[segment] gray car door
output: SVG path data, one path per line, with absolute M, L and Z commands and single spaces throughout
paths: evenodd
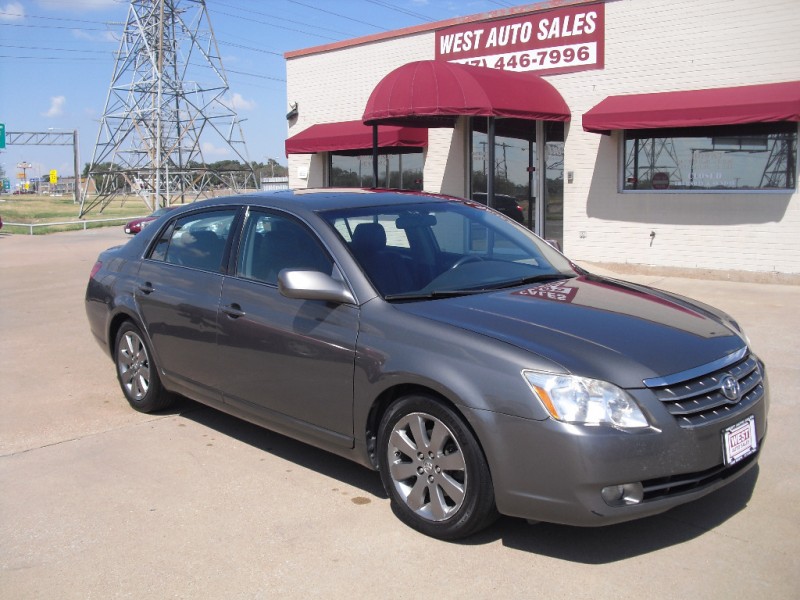
M 160 367 L 168 378 L 196 393 L 218 397 L 218 370 L 216 350 L 218 304 L 223 279 L 221 269 L 226 244 L 237 209 L 226 209 L 193 213 L 176 220 L 166 228 L 141 266 L 138 274 L 139 282 L 135 295 L 141 317 L 152 342 Z
M 358 308 L 351 305 L 285 298 L 277 288 L 277 275 L 283 269 L 305 269 L 332 273 L 336 267 L 314 233 L 302 223 L 284 214 L 250 210 L 245 221 L 240 243 L 235 275 L 225 277 L 220 302 L 219 329 L 219 353 L 224 401 L 246 411 L 337 444 L 351 445 L 353 433 L 352 411 L 355 347 L 358 330 Z

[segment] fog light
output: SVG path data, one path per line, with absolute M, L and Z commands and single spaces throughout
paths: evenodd
M 643 500 L 643 489 L 641 483 L 629 483 L 624 484 L 609 486 L 602 488 L 601 495 L 606 504 L 610 506 L 618 506 L 638 504 Z

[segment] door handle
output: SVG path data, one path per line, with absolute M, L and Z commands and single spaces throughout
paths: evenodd
M 245 315 L 246 313 L 243 311 L 238 303 L 233 303 L 222 307 L 222 310 L 229 318 L 236 319 Z
M 148 295 L 154 291 L 155 291 L 155 289 L 152 284 L 151 282 L 146 282 L 140 285 L 139 284 L 138 289 L 145 294 Z

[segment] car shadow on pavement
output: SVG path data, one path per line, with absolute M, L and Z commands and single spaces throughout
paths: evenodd
M 468 539 L 454 542 L 461 545 L 483 545 L 501 541 L 504 546 L 517 550 L 583 564 L 609 564 L 686 542 L 705 534 L 725 523 L 748 505 L 757 481 L 759 470 L 757 466 L 731 484 L 699 500 L 680 506 L 660 515 L 620 524 L 602 527 L 574 527 L 547 523 L 527 524 L 522 519 L 502 517 L 493 525 Z M 378 474 L 349 460 L 179 396 L 171 409 L 160 414 L 176 414 L 265 452 L 363 491 L 377 499 L 387 499 Z
M 222 412 L 205 406 L 180 396 L 170 410 L 160 414 L 176 414 L 258 449 L 300 466 L 338 480 L 344 484 L 357 488 L 378 499 L 387 498 L 377 473 L 349 460 Z
M 680 544 L 701 536 L 720 526 L 748 506 L 760 471 L 758 465 L 737 480 L 705 497 L 655 516 L 606 527 L 572 527 L 561 525 L 540 523 L 520 528 L 520 519 L 502 518 L 491 528 L 465 542 L 471 544 L 491 543 L 500 539 L 505 547 L 577 563 L 600 565 L 612 563 Z

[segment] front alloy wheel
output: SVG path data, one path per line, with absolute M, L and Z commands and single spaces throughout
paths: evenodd
M 430 536 L 450 540 L 467 536 L 490 524 L 496 517 L 496 512 L 490 474 L 482 451 L 473 434 L 464 424 L 459 416 L 447 406 L 427 396 L 408 396 L 390 407 L 382 420 L 379 432 L 380 453 L 379 458 L 382 481 L 398 517 L 412 527 Z

